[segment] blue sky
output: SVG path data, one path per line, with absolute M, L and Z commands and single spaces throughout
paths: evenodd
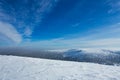
M 0 46 L 27 46 L 43 48 L 52 49 L 76 48 L 119 48 L 120 42 L 120 0 L 0 0 Z

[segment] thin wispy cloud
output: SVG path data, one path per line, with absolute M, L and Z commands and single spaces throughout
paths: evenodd
M 33 31 L 34 30 L 30 28 L 32 27 L 26 27 L 24 33 L 25 36 L 30 37 L 31 37 L 31 35 Z
M 2 0 L 1 2 L 0 0 L 0 21 L 5 22 L 9 24 L 11 24 L 15 27 L 16 27 L 17 30 L 15 31 L 17 31 L 21 34 L 23 39 L 25 38 L 26 39 L 30 39 L 28 40 L 32 39 L 30 38 L 33 33 L 35 28 L 37 27 L 35 26 L 40 26 L 41 23 L 43 18 L 45 17 L 47 13 L 49 13 L 56 4 L 58 0 L 33 0 L 31 1 L 27 0 L 23 1 L 25 0 L 21 1 L 17 0 L 13 2 L 11 1 L 12 2 Z M 13 3 L 15 2 L 16 4 Z M 19 42 L 21 41 L 16 41 Z
M 77 27 L 81 24 L 79 23 L 75 23 L 77 24 L 73 24 L 72 27 Z
M 10 40 L 11 40 L 16 43 L 20 43 L 22 41 L 22 37 L 19 33 L 14 27 L 14 26 L 11 25 L 11 24 L 3 22 L 0 22 L 0 34 L 4 35 L 5 37 L 1 36 L 0 37 L 3 37 L 1 39 L 5 38 L 6 37 L 9 39 Z
M 118 0 L 109 0 L 108 3 L 109 7 L 110 5 L 110 10 L 108 10 L 108 13 L 113 13 L 120 12 L 120 1 Z

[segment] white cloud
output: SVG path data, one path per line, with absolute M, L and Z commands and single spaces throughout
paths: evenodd
M 7 37 L 11 40 L 16 43 L 20 43 L 22 41 L 22 37 L 17 31 L 14 27 L 14 26 L 11 25 L 11 24 L 3 22 L 0 22 L 0 33 Z M 1 37 L 1 36 L 0 35 L 0 37 Z
M 0 0 L 0 21 L 1 21 L 5 22 L 4 21 L 9 23 L 16 24 L 15 26 L 18 31 L 22 33 L 21 34 L 25 37 L 23 38 L 30 39 L 30 37 L 34 31 L 36 25 L 40 24 L 42 20 L 46 15 L 48 13 L 49 13 L 56 4 L 59 1 L 57 0 L 33 0 L 32 2 L 34 3 L 30 6 L 29 5 L 29 10 L 27 7 L 24 6 L 28 6 L 30 3 L 31 1 L 30 0 L 25 0 L 21 2 L 26 3 L 24 4 L 17 4 L 20 6 L 18 6 L 16 11 L 16 6 L 14 6 L 14 5 L 10 3 L 8 5 L 7 2 L 2 1 L 2 3 Z M 16 3 L 15 5 L 20 1 L 15 1 Z M 4 8 L 4 6 L 5 6 L 7 5 L 7 8 Z M 9 10 L 6 9 L 9 8 Z

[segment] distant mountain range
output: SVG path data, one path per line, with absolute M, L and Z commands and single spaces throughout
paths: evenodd
M 92 51 L 79 50 L 71 49 L 73 50 L 69 50 L 63 53 L 65 54 L 63 55 L 64 59 L 69 60 L 83 62 L 91 62 L 103 64 L 110 64 L 108 65 L 120 64 L 120 52 L 118 51 L 103 50 L 101 50 L 94 52 L 96 51 L 90 52 Z
M 29 49 L 25 48 L 0 48 L 0 55 L 10 55 L 28 57 L 42 58 L 49 59 L 64 60 L 70 61 L 85 62 L 89 62 L 102 64 L 113 65 L 120 65 L 120 51 L 104 50 L 83 50 L 73 49 L 62 51 L 56 51 L 58 50 L 54 51 L 40 50 Z

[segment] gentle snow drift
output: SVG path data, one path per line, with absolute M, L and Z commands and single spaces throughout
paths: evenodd
M 76 62 L 62 61 L 49 60 L 43 59 L 27 58 L 23 57 L 7 56 L 0 56 L 0 80 L 120 80 L 120 66 L 113 66 L 103 65 L 91 63 Z

